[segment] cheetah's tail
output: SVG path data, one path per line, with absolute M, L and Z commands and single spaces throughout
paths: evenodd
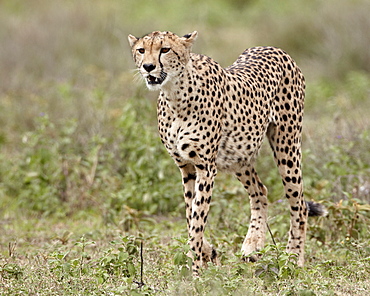
M 319 203 L 317 203 L 310 201 L 306 201 L 306 204 L 308 208 L 309 212 L 308 211 L 308 216 L 327 216 L 328 214 L 328 212 L 325 206 Z

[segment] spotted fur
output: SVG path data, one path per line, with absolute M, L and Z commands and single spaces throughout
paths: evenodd
M 242 246 L 242 252 L 248 260 L 253 261 L 257 259 L 249 254 L 264 247 L 267 224 L 267 191 L 254 168 L 254 163 L 263 140 L 267 135 L 285 190 L 285 195 L 289 202 L 291 217 L 287 250 L 298 254 L 298 264 L 302 266 L 304 262 L 304 248 L 309 208 L 316 209 L 315 213 L 324 213 L 323 209 L 317 204 L 312 203 L 310 208 L 303 198 L 303 187 L 301 167 L 301 139 L 305 86 L 304 78 L 299 68 L 290 56 L 282 50 L 274 47 L 256 47 L 245 50 L 231 66 L 224 68 L 207 56 L 191 53 L 191 47 L 197 36 L 197 31 L 180 37 L 170 32 L 160 32 L 156 31 L 140 38 L 130 35 L 129 39 L 134 60 L 149 89 L 160 90 L 157 109 L 159 133 L 163 144 L 181 171 L 186 209 L 186 215 L 190 246 L 193 254 L 193 273 L 197 274 L 201 265 L 209 261 L 217 262 L 217 255 L 215 249 L 204 239 L 204 232 L 207 220 L 215 177 L 218 170 L 224 170 L 234 174 L 248 192 L 250 200 L 251 218 L 249 229 Z

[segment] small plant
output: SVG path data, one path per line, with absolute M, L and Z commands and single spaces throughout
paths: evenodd
M 297 265 L 297 254 L 285 252 L 285 247 L 280 244 L 272 244 L 268 245 L 260 251 L 254 253 L 262 258 L 257 261 L 256 270 L 256 275 L 268 281 L 274 280 L 289 279 L 296 277 L 299 269 Z
M 187 242 L 187 239 L 181 238 L 176 238 L 174 239 L 178 242 L 177 243 L 173 248 L 171 253 L 174 253 L 173 262 L 175 266 L 179 272 L 181 276 L 186 277 L 190 276 L 190 272 L 192 264 L 192 260 L 189 256 L 190 251 L 191 253 L 190 247 Z
M 328 208 L 332 215 L 331 221 L 335 224 L 335 229 L 342 232 L 345 236 L 355 238 L 355 239 L 359 238 L 361 232 L 368 230 L 366 226 L 369 222 L 370 205 L 364 204 L 359 200 L 353 199 L 349 199 L 345 200 L 341 200 L 337 203 L 332 204 Z
M 55 273 L 59 278 L 63 278 L 67 275 L 80 278 L 84 275 L 89 274 L 91 266 L 88 262 L 91 258 L 89 254 L 86 251 L 86 247 L 90 245 L 94 245 L 95 242 L 86 240 L 85 236 L 82 236 L 81 239 L 74 244 L 78 249 L 78 256 L 74 258 L 71 250 L 53 252 L 50 256 L 49 263 L 51 271 Z
M 53 274 L 57 275 L 60 280 L 66 276 L 70 276 L 74 277 L 79 273 L 75 272 L 78 270 L 79 263 L 79 259 L 74 259 L 68 260 L 67 256 L 69 255 L 70 251 L 63 252 L 55 251 L 49 255 L 50 259 L 48 261 L 50 268 L 50 270 Z
M 9 279 L 13 278 L 17 279 L 17 280 L 21 278 L 23 274 L 23 269 L 16 263 L 5 263 L 4 265 L 0 266 L 0 278 Z
M 86 247 L 90 245 L 94 245 L 95 243 L 96 242 L 86 240 L 85 236 L 82 236 L 79 242 L 76 242 L 75 245 L 76 246 L 80 248 L 80 254 L 79 269 L 80 275 L 87 273 L 87 267 L 84 263 L 85 259 L 89 260 L 91 258 L 86 251 Z
M 117 276 L 129 278 L 134 278 L 138 276 L 139 272 L 137 265 L 138 260 L 139 250 L 136 237 L 132 236 L 124 236 L 126 237 L 121 237 L 121 239 L 117 241 L 113 241 L 110 243 L 112 247 L 104 252 L 104 254 L 98 261 L 99 271 L 102 281 L 106 280 L 109 276 Z

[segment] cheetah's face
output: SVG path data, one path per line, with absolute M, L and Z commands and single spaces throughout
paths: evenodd
M 197 36 L 197 32 L 195 31 L 182 37 L 180 37 L 170 32 L 162 32 L 156 31 L 141 38 L 137 38 L 131 35 L 127 36 L 132 49 L 133 58 L 140 73 L 145 80 L 147 87 L 151 90 L 158 90 L 175 77 L 177 77 L 181 71 L 183 71 L 190 58 L 190 48 Z

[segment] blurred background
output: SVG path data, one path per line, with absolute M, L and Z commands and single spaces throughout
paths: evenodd
M 192 51 L 210 56 L 226 68 L 247 48 L 260 45 L 278 46 L 288 52 L 296 61 L 306 76 L 307 88 L 304 134 L 306 196 L 310 198 L 338 200 L 344 197 L 343 192 L 358 192 L 358 197 L 368 201 L 370 186 L 369 159 L 370 131 L 370 2 L 366 0 L 290 0 L 284 1 L 262 0 L 164 0 L 158 1 L 98 0 L 58 1 L 26 0 L 1 0 L 0 5 L 0 190 L 4 212 L 10 215 L 11 209 L 21 207 L 39 215 L 57 214 L 71 215 L 81 210 L 103 209 L 104 219 L 113 219 L 127 208 L 152 213 L 182 212 L 180 176 L 171 160 L 162 147 L 156 133 L 155 104 L 156 93 L 149 93 L 141 82 L 134 82 L 134 67 L 127 39 L 128 33 L 139 37 L 154 30 L 169 30 L 181 35 L 197 30 L 200 35 Z M 262 151 L 259 171 L 270 189 L 272 201 L 282 197 L 280 180 L 275 172 L 270 172 L 273 165 L 268 148 Z M 238 190 L 231 189 L 231 195 L 237 195 Z M 225 184 L 232 182 L 225 177 Z

